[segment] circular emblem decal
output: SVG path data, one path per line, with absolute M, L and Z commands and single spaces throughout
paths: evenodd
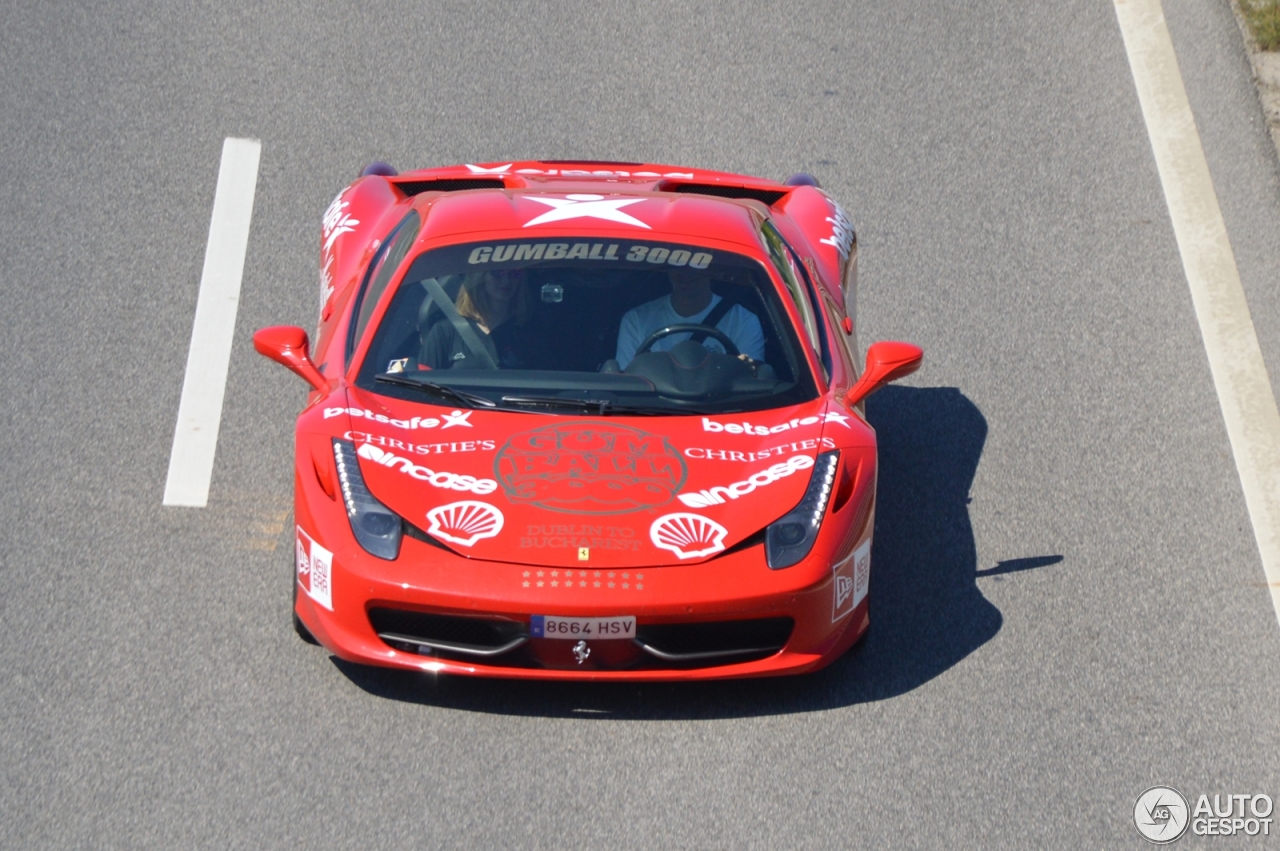
M 1165 786 L 1155 786 L 1148 789 L 1140 795 L 1134 806 L 1134 820 L 1139 831 L 1144 838 L 1156 844 L 1165 844 L 1173 842 L 1180 838 L 1188 827 L 1190 815 L 1186 799 L 1175 789 Z
M 499 450 L 495 462 L 495 476 L 511 502 L 533 505 L 550 510 L 586 514 L 614 514 L 659 507 L 672 500 L 684 483 L 687 473 L 683 459 L 663 436 L 609 423 L 573 423 L 546 427 L 515 435 Z

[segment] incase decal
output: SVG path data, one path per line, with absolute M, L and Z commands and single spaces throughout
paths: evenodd
M 811 457 L 804 455 L 796 455 L 787 460 L 750 475 L 747 479 L 727 486 L 717 486 L 695 493 L 679 494 L 679 500 L 689 507 L 702 508 L 725 503 L 726 498 L 735 500 L 761 487 L 791 475 L 795 472 L 813 467 L 814 462 Z
M 387 467 L 398 467 L 401 472 L 421 481 L 427 482 L 434 487 L 458 491 L 468 491 L 480 495 L 486 495 L 495 491 L 498 483 L 491 479 L 478 479 L 473 476 L 434 471 L 426 467 L 414 464 L 411 459 L 400 457 L 371 444 L 365 443 L 358 448 L 357 453 L 362 458 Z

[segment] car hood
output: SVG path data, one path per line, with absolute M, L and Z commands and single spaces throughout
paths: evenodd
M 734 415 L 663 417 L 569 417 L 487 410 L 464 410 L 392 399 L 352 388 L 327 399 L 324 415 L 335 436 L 355 443 L 361 470 L 370 491 L 388 507 L 459 555 L 541 566 L 595 568 L 628 568 L 692 563 L 712 558 L 758 531 L 793 508 L 804 494 L 816 454 L 835 445 L 822 431 L 849 418 L 848 412 L 819 400 L 798 406 Z

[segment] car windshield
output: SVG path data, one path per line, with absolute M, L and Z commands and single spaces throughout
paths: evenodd
M 469 243 L 430 250 L 413 259 L 374 334 L 357 377 L 357 385 L 380 394 L 452 406 L 463 404 L 550 412 L 581 409 L 599 413 L 728 413 L 792 405 L 817 397 L 815 382 L 775 284 L 759 261 L 729 251 L 657 241 L 559 240 Z

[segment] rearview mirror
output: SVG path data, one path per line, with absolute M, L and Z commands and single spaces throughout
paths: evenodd
M 910 343 L 888 341 L 873 343 L 868 349 L 866 367 L 860 380 L 849 392 L 846 398 L 846 404 L 852 407 L 888 383 L 911 374 L 920 367 L 923 357 L 923 349 Z
M 322 392 L 328 392 L 329 384 L 313 363 L 309 356 L 309 341 L 307 333 L 301 327 L 291 326 L 272 326 L 256 331 L 253 338 L 255 350 L 264 356 L 281 364 L 304 379 L 314 388 Z

